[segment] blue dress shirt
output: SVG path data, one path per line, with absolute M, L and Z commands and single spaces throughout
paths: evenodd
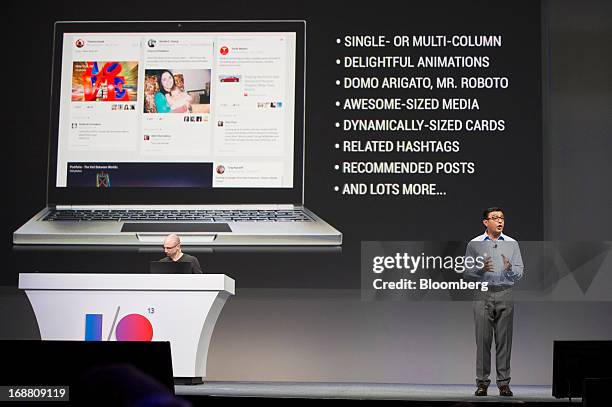
M 486 282 L 490 285 L 495 286 L 511 286 L 523 276 L 524 267 L 519 246 L 517 241 L 507 235 L 501 234 L 497 240 L 492 240 L 486 233 L 479 235 L 468 243 L 466 250 L 466 257 L 470 257 L 475 258 L 479 256 L 485 258 L 490 257 L 493 265 L 493 271 L 489 272 L 476 268 L 466 269 L 465 274 L 470 277 L 478 281 Z M 504 263 L 502 254 L 507 258 L 510 263 L 510 268 L 504 270 Z

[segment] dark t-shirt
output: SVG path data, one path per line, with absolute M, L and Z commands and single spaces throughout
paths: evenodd
M 191 263 L 191 273 L 194 274 L 201 274 L 203 273 L 200 266 L 198 259 L 196 257 L 183 253 L 181 257 L 176 261 L 179 262 L 186 262 Z M 168 257 L 163 258 L 159 261 L 164 262 L 169 262 L 174 261 Z

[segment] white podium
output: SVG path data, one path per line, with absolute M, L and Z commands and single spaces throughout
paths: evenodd
M 40 273 L 21 273 L 19 277 L 19 288 L 24 290 L 33 308 L 42 340 L 139 340 L 170 341 L 174 376 L 196 383 L 206 376 L 206 366 L 208 350 L 213 330 L 221 310 L 229 296 L 235 294 L 235 281 L 226 275 L 218 274 L 65 274 Z

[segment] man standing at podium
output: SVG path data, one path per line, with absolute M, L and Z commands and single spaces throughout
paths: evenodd
M 191 263 L 191 274 L 202 274 L 202 271 L 199 262 L 197 258 L 188 254 L 183 253 L 181 249 L 181 245 L 180 238 L 177 234 L 169 234 L 165 239 L 163 245 L 166 257 L 160 260 L 160 262 L 184 262 Z

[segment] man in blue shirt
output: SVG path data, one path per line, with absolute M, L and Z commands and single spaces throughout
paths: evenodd
M 497 385 L 501 396 L 513 396 L 509 386 L 510 378 L 510 365 L 513 325 L 513 305 L 512 290 L 515 282 L 522 277 L 524 268 L 518 242 L 510 237 L 502 233 L 505 225 L 504 212 L 499 206 L 486 209 L 483 213 L 483 223 L 486 228 L 484 234 L 478 236 L 468 243 L 466 251 L 466 257 L 482 257 L 484 266 L 480 269 L 474 268 L 466 271 L 467 276 L 479 281 L 488 283 L 488 291 L 476 291 L 473 305 L 477 351 L 476 364 L 476 381 L 477 385 L 476 396 L 486 396 L 490 381 L 489 377 L 491 368 L 491 349 L 493 338 L 495 338 Z

